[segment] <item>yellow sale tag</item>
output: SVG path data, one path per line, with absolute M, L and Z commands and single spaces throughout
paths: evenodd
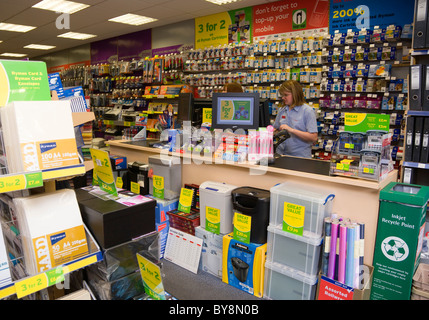
M 193 197 L 194 190 L 186 188 L 181 188 L 180 198 L 179 199 L 178 210 L 187 213 L 189 213 L 191 208 Z
M 202 123 L 207 123 L 211 124 L 212 120 L 212 109 L 210 108 L 203 108 L 203 112 Z
M 94 166 L 94 175 L 96 176 L 100 189 L 116 196 L 118 195 L 116 187 L 110 160 L 108 152 L 97 149 L 92 149 L 91 147 L 90 151 Z
M 153 175 L 153 196 L 160 199 L 164 199 L 164 177 L 155 175 Z
M 296 205 L 292 203 L 284 202 L 283 221 L 283 231 L 298 235 L 303 235 L 304 224 L 305 212 L 305 206 Z
M 38 172 L 39 173 L 29 173 L 14 175 L 6 175 L 0 176 L 0 193 L 8 192 L 30 188 L 36 187 L 43 186 L 43 182 L 42 173 Z
M 34 293 L 54 284 L 59 283 L 64 280 L 64 273 L 61 266 L 57 268 L 52 269 L 44 273 L 39 274 L 35 276 L 29 277 L 15 283 L 16 294 L 19 299 L 30 294 Z
M 116 182 L 116 187 L 120 189 L 123 187 L 123 181 L 121 177 L 117 177 Z
M 249 244 L 250 243 L 251 231 L 251 225 L 252 217 L 247 215 L 242 214 L 238 212 L 234 212 L 233 222 L 234 226 L 233 233 L 233 239 Z
M 146 293 L 154 299 L 159 300 L 165 300 L 165 293 L 162 281 L 161 272 L 159 266 L 153 263 L 138 253 L 137 254 L 137 258 L 142 279 L 145 290 Z
M 130 189 L 131 189 L 130 191 L 136 194 L 140 194 L 140 185 L 138 183 L 131 181 L 130 184 Z

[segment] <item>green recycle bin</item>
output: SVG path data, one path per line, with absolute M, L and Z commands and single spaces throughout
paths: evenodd
M 410 300 L 413 275 L 419 264 L 423 238 L 425 220 L 429 195 L 429 186 L 423 186 L 392 182 L 380 191 L 379 213 L 373 261 L 374 270 L 371 291 L 371 300 Z

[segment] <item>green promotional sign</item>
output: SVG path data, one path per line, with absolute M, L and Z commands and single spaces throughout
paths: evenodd
M 233 220 L 234 227 L 233 232 L 233 239 L 244 243 L 248 244 L 250 243 L 251 231 L 251 221 L 252 217 L 250 216 L 235 212 Z
M 14 101 L 47 101 L 51 100 L 47 70 L 45 62 L 33 61 L 0 60 L 0 107 Z
M 216 234 L 220 234 L 220 216 L 221 214 L 219 209 L 206 206 L 206 223 L 205 228 L 206 230 Z
M 345 126 L 344 130 L 354 132 L 366 132 L 370 130 L 376 130 L 389 131 L 390 115 L 382 114 L 377 114 L 355 113 L 345 113 Z
M 159 199 L 164 199 L 164 177 L 160 176 L 153 175 L 153 196 Z

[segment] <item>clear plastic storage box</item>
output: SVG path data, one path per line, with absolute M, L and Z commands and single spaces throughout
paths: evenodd
M 279 263 L 305 273 L 313 276 L 317 276 L 319 264 L 319 259 L 322 246 L 321 247 L 323 237 L 307 237 L 305 232 L 303 236 L 295 235 L 269 225 L 268 230 L 267 253 L 267 261 Z
M 314 300 L 317 287 L 317 276 L 310 276 L 286 266 L 280 264 L 267 261 L 265 264 L 264 295 L 264 299 L 279 300 Z
M 307 232 L 310 237 L 321 236 L 323 232 L 323 222 L 325 217 L 331 215 L 334 194 L 326 191 L 294 183 L 287 182 L 279 184 L 270 189 L 271 195 L 270 220 L 269 224 L 273 226 L 282 228 L 283 224 L 283 218 L 285 202 L 299 206 L 305 207 L 303 232 Z

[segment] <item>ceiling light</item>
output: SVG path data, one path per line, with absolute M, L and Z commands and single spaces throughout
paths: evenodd
M 109 20 L 109 21 L 127 24 L 134 25 L 140 25 L 148 23 L 155 21 L 157 21 L 157 19 L 152 18 L 139 15 L 131 14 L 126 14 L 110 19 Z
M 227 4 L 230 3 L 239 1 L 241 0 L 206 0 L 206 1 L 219 5 Z
M 4 53 L 0 54 L 0 56 L 15 57 L 23 57 L 27 56 L 27 54 L 11 53 Z
M 58 37 L 74 39 L 79 40 L 85 40 L 91 38 L 96 37 L 96 35 L 90 34 L 81 33 L 71 32 L 66 32 L 68 33 L 61 34 L 56 37 Z
M 21 32 L 27 32 L 36 28 L 37 27 L 22 25 L 6 23 L 0 23 L 0 30 L 6 31 Z
M 48 10 L 56 12 L 67 13 L 72 14 L 88 7 L 90 6 L 88 5 L 79 3 L 71 1 L 59 0 L 44 0 L 32 6 L 34 8 Z
M 55 48 L 56 46 L 45 45 L 33 44 L 29 44 L 31 45 L 24 46 L 24 48 L 31 49 L 45 50 L 49 50 Z

